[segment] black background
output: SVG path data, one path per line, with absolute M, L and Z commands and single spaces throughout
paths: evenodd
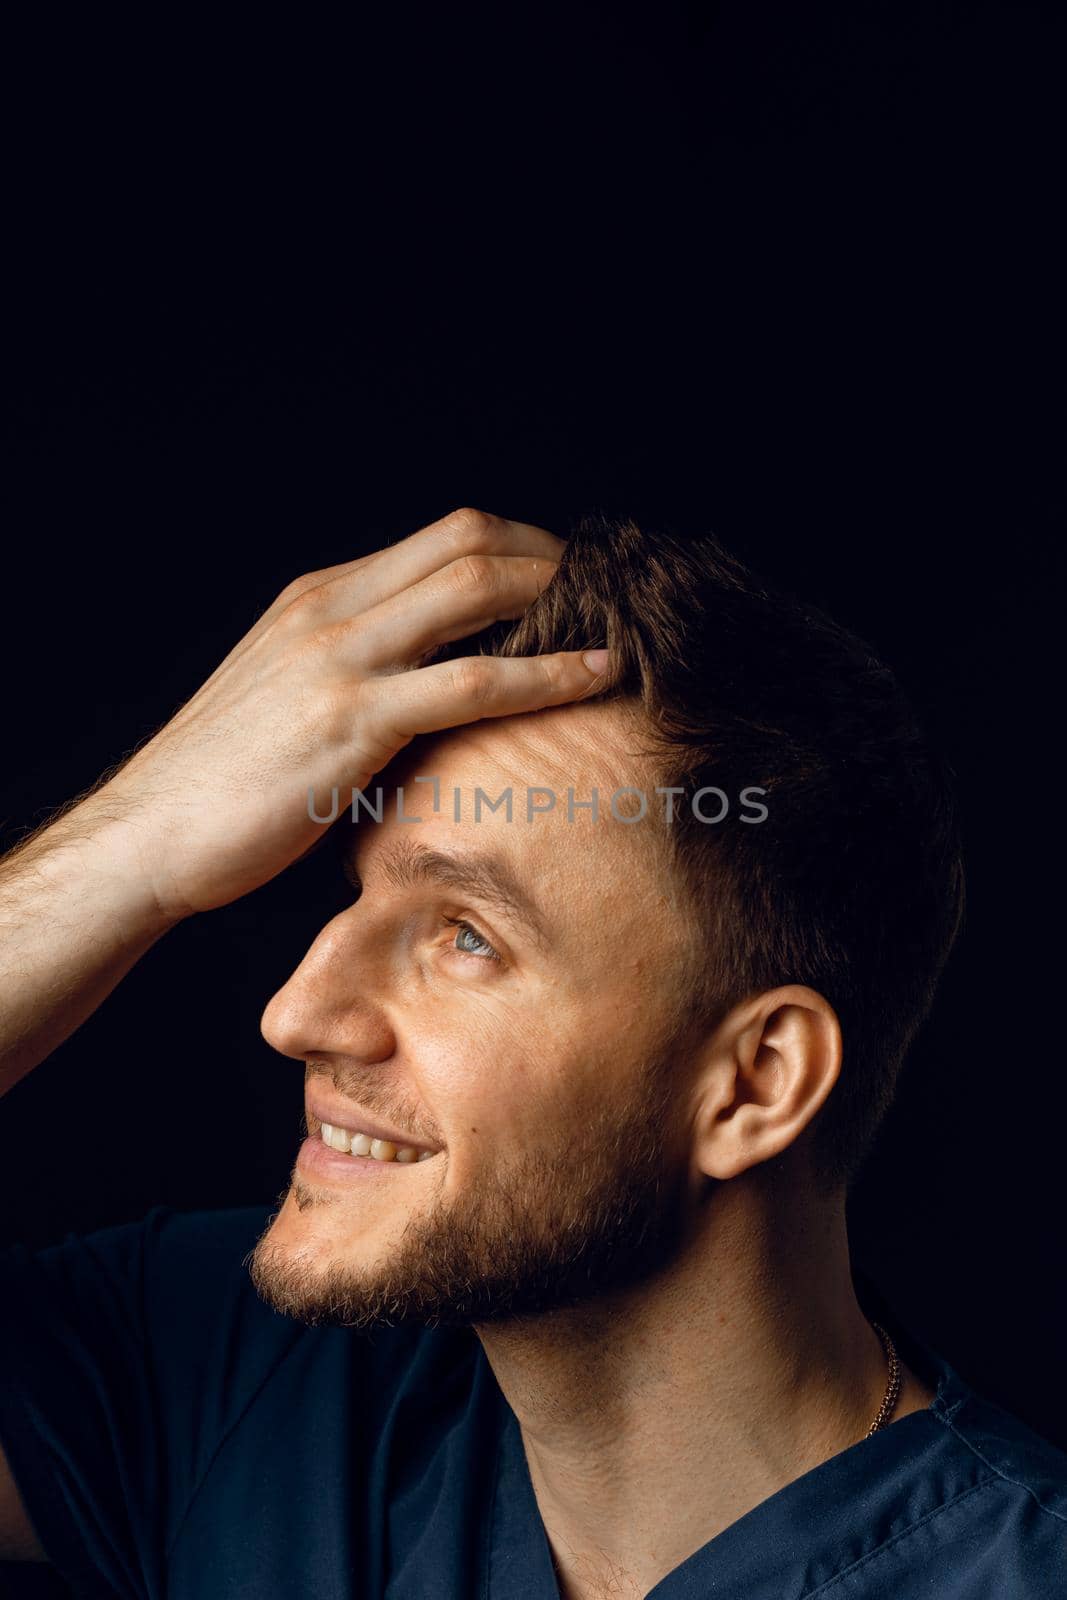
M 710 528 L 742 557 L 855 628 L 893 663 L 959 775 L 969 864 L 968 924 L 888 1125 L 850 1206 L 856 1257 L 898 1313 L 974 1382 L 1067 1447 L 1062 1166 L 1065 1095 L 1059 988 L 1060 280 L 1063 37 L 1051 7 L 996 5 L 666 6 L 403 11 L 389 24 L 249 20 L 247 32 L 58 22 L 48 38 L 9 40 L 4 222 L 3 829 L 8 844 L 133 746 L 189 696 L 283 585 L 300 572 L 348 558 L 466 503 L 564 531 L 583 509 L 624 509 L 690 533 Z M 274 1199 L 296 1152 L 303 1074 L 259 1039 L 260 1011 L 348 892 L 318 855 L 239 904 L 183 925 L 150 952 L 95 1017 L 5 1101 L 0 1126 L 1 1236 L 35 1243 L 140 1215 L 156 1201 L 188 1209 Z

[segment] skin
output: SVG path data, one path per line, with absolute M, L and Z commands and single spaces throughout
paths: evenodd
M 351 845 L 364 893 L 326 927 L 263 1018 L 265 1036 L 304 1065 L 310 1095 L 318 1088 L 438 1149 L 433 1160 L 387 1171 L 373 1186 L 294 1170 L 292 1184 L 254 1257 L 259 1292 L 309 1320 L 450 1322 L 474 1327 L 517 1419 L 564 1597 L 643 1593 L 740 1514 L 865 1433 L 886 1385 L 882 1353 L 852 1294 L 842 1197 L 814 1199 L 804 1136 L 840 1072 L 841 1032 L 827 1002 L 799 985 L 749 997 L 706 1036 L 684 1026 L 686 962 L 696 954 L 654 827 L 552 813 L 529 826 L 487 813 L 477 828 L 453 822 L 450 805 L 421 824 L 361 824 Z M 651 784 L 631 750 L 633 707 L 595 704 L 596 679 L 577 651 L 531 660 L 418 664 L 431 645 L 520 614 L 550 578 L 563 545 L 546 531 L 462 511 L 375 555 L 296 580 L 183 709 L 116 774 L 0 863 L 0 1093 L 39 1063 L 99 1004 L 144 951 L 183 918 L 229 902 L 280 872 L 322 836 L 307 814 L 306 794 L 437 772 L 445 794 L 549 784 L 559 791 Z M 493 843 L 546 913 L 546 938 L 534 941 L 494 905 L 425 884 L 401 889 L 385 867 L 401 837 L 457 852 Z M 0 1557 L 43 1560 L 8 1468 L 0 1455 Z M 897 1417 L 932 1398 L 909 1373 Z M 463 935 L 443 918 L 467 918 L 478 935 Z
M 685 975 L 698 948 L 678 903 L 654 819 L 623 825 L 606 814 L 610 791 L 627 782 L 653 793 L 655 779 L 626 754 L 635 722 L 630 707 L 592 703 L 478 725 L 424 742 L 386 774 L 384 821 L 357 825 L 349 846 L 363 893 L 323 931 L 262 1018 L 267 1041 L 305 1065 L 309 1092 L 326 1083 L 334 1099 L 441 1150 L 433 1161 L 394 1169 L 381 1184 L 311 1176 L 298 1162 L 280 1210 L 257 1247 L 252 1271 L 262 1294 L 287 1314 L 365 1327 L 382 1320 L 473 1326 L 518 1421 L 563 1596 L 642 1595 L 729 1523 L 813 1465 L 862 1438 L 885 1392 L 885 1358 L 852 1293 L 842 1199 L 814 1200 L 803 1135 L 840 1071 L 841 1035 L 834 1012 L 816 992 L 794 985 L 752 997 L 707 1037 L 685 1027 Z M 543 943 L 494 906 L 444 886 L 396 886 L 384 864 L 413 842 L 457 854 L 498 850 L 547 915 Z M 527 824 L 521 811 L 527 785 L 549 785 L 565 804 Z M 494 797 L 511 784 L 517 809 L 471 821 L 475 785 Z M 598 787 L 603 815 L 565 817 L 567 785 L 582 799 Z M 896 1417 L 933 1398 L 909 1372 Z M 436 816 L 413 774 L 438 775 L 444 802 Z M 417 825 L 397 821 L 394 786 L 405 784 Z M 445 918 L 465 918 L 478 935 L 460 934 Z M 463 795 L 464 821 L 453 820 L 453 790 Z
M 580 650 L 508 661 L 469 657 L 429 666 L 419 664 L 434 645 L 474 634 L 495 620 L 518 617 L 551 579 L 565 544 L 548 531 L 465 508 L 381 551 L 294 579 L 182 709 L 127 762 L 0 860 L 0 1096 L 38 1065 L 92 1013 L 144 952 L 186 917 L 227 904 L 275 876 L 319 841 L 322 829 L 308 816 L 307 793 L 328 794 L 332 785 L 363 787 L 419 734 L 572 701 L 596 689 L 604 662 L 587 665 Z M 0 1450 L 0 1560 L 44 1560 L 7 1463 Z
M 322 829 L 308 817 L 307 791 L 324 796 L 333 785 L 362 787 L 419 733 L 570 701 L 597 684 L 580 651 L 510 661 L 468 658 L 423 668 L 416 664 L 435 644 L 470 635 L 495 620 L 519 616 L 550 580 L 565 544 L 547 531 L 464 509 L 378 553 L 294 579 L 183 708 L 112 777 L 0 861 L 0 1095 L 77 1028 L 146 949 L 185 917 L 230 903 L 273 877 L 318 842 Z

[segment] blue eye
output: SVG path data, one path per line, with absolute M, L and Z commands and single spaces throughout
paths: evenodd
M 498 961 L 502 959 L 492 946 L 481 936 L 473 926 L 463 919 L 455 919 L 446 917 L 442 919 L 448 924 L 457 928 L 457 940 L 461 937 L 467 935 L 477 944 L 481 946 L 481 950 L 474 950 L 470 948 L 464 948 L 458 943 L 454 943 L 454 948 L 461 953 Z

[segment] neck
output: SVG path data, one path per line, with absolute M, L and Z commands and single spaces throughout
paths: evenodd
M 851 1278 L 843 1199 L 805 1201 L 748 1175 L 719 1187 L 678 1257 L 654 1281 L 583 1306 L 477 1329 L 498 1383 L 520 1424 L 530 1475 L 565 1597 L 594 1596 L 609 1579 L 614 1594 L 640 1596 L 737 1518 L 811 1468 L 864 1437 L 884 1396 L 888 1374 L 881 1344 L 857 1303 Z M 929 1402 L 932 1395 L 907 1372 L 894 1419 Z

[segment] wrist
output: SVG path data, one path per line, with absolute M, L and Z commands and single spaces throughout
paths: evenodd
M 20 846 L 0 864 L 0 870 L 9 883 L 25 876 L 32 882 L 32 893 L 61 896 L 65 904 L 86 914 L 94 924 L 107 928 L 114 941 L 147 946 L 183 919 L 183 914 L 161 903 L 149 865 L 143 832 L 131 819 L 93 795 L 79 803 Z

